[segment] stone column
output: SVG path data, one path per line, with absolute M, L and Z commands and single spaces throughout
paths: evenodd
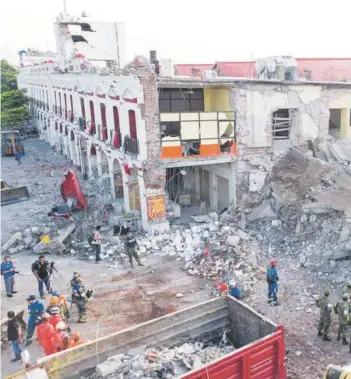
M 215 173 L 211 172 L 209 172 L 210 178 L 210 206 L 211 210 L 217 211 L 218 209 L 218 181 L 217 176 Z

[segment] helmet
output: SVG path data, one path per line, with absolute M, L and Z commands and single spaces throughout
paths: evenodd
M 330 290 L 328 289 L 327 288 L 324 292 L 324 296 L 329 296 L 330 294 Z
M 349 300 L 349 295 L 346 293 L 345 292 L 342 296 L 342 300 L 347 301 Z
M 270 261 L 270 265 L 272 266 L 276 266 L 277 262 L 275 259 L 271 259 Z
M 44 312 L 41 316 L 42 319 L 49 319 L 50 318 L 50 314 L 46 312 Z
M 52 315 L 61 313 L 60 312 L 60 310 L 58 306 L 53 306 L 52 308 L 51 306 L 50 313 Z
M 61 321 L 57 323 L 56 328 L 58 330 L 65 330 L 66 328 L 66 324 L 62 321 Z
M 73 332 L 72 335 L 72 339 L 76 341 L 80 339 L 80 334 L 77 332 Z
M 57 291 L 53 291 L 55 292 L 52 292 L 52 296 L 55 297 L 59 297 L 60 295 Z
M 49 305 L 54 305 L 59 303 L 59 300 L 57 296 L 52 296 L 50 300 Z

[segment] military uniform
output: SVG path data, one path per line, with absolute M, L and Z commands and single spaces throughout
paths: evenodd
M 347 294 L 349 298 L 348 302 L 351 303 L 351 283 L 346 283 L 343 288 L 342 291 L 342 295 Z
M 138 245 L 136 240 L 134 236 L 127 235 L 126 239 L 125 240 L 125 248 L 126 252 L 128 255 L 130 264 L 133 269 L 133 257 L 137 262 L 139 266 L 142 266 L 140 259 L 136 250 L 136 249 Z
M 74 285 L 73 288 L 73 293 L 75 298 L 75 302 L 77 306 L 79 315 L 78 322 L 79 323 L 83 323 L 87 322 L 87 309 L 89 300 L 86 293 L 84 286 L 82 283 L 82 280 L 79 280 L 78 284 Z
M 348 345 L 347 344 L 348 318 L 350 314 L 351 308 L 350 310 L 350 305 L 348 302 L 348 296 L 349 295 L 345 294 L 341 297 L 343 301 L 336 304 L 335 309 L 335 313 L 337 313 L 339 318 L 339 325 L 337 339 L 339 341 L 341 337 L 344 345 Z
M 317 305 L 320 309 L 320 315 L 318 327 L 318 336 L 323 336 L 324 340 L 328 341 L 332 340 L 328 337 L 328 335 L 331 319 L 331 314 L 332 308 L 330 303 L 329 302 L 329 297 L 330 293 L 329 290 L 326 290 L 323 295 L 317 301 Z

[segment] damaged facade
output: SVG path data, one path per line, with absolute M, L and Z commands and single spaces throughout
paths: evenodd
M 92 63 L 97 57 L 88 58 L 77 49 L 84 41 L 66 38 L 68 24 L 87 29 L 88 22 L 63 18 L 56 23 L 58 57 L 51 61 L 22 68 L 18 79 L 19 88 L 26 89 L 41 138 L 79 167 L 86 179 L 100 178 L 108 199 L 114 203 L 121 212 L 139 214 L 143 229 L 168 229 L 168 219 L 222 210 L 236 205 L 236 200 L 251 186 L 260 190 L 266 178 L 260 173 L 249 178 L 256 165 L 250 164 L 269 154 L 282 151 L 292 146 L 303 147 L 311 140 L 322 139 L 330 134 L 336 138 L 351 138 L 351 83 L 297 82 L 222 78 L 205 80 L 194 78 L 166 77 L 161 75 L 157 59 L 153 55 L 152 64 L 142 57 L 138 57 L 123 69 L 120 68 L 123 61 L 119 52 L 111 53 L 104 68 L 97 69 Z M 117 46 L 124 45 L 117 28 Z

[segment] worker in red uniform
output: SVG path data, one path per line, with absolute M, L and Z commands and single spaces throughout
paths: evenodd
M 70 347 L 73 347 L 78 346 L 82 344 L 86 343 L 86 341 L 82 340 L 79 333 L 77 332 L 73 332 L 71 336 L 72 341 L 71 342 Z
M 56 325 L 56 330 L 52 338 L 52 344 L 55 350 L 55 352 L 57 352 L 65 350 L 70 347 L 71 343 L 72 343 L 71 338 L 68 332 L 67 333 L 67 328 L 66 324 L 62 321 Z
M 51 307 L 49 313 L 50 313 L 50 317 L 49 321 L 51 325 L 52 324 L 55 329 L 58 323 L 63 321 L 60 315 L 60 310 L 59 306 L 55 306 Z
M 51 315 L 45 312 L 46 313 L 43 313 L 41 317 L 42 321 L 37 327 L 37 336 L 39 343 L 43 348 L 45 352 L 46 355 L 51 355 L 51 354 L 55 353 L 55 351 L 52 344 L 52 338 L 55 332 L 55 329 L 53 325 L 49 322 L 50 316 Z

